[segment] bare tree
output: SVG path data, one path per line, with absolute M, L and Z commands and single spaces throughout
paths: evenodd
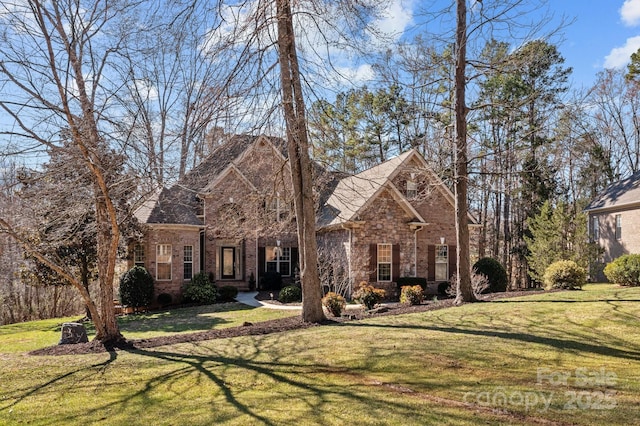
M 470 268 L 468 215 L 469 216 L 467 196 L 468 184 L 468 175 L 467 164 L 468 160 L 467 145 L 467 109 L 465 97 L 466 81 L 466 69 L 467 63 L 466 54 L 467 34 L 466 19 L 467 21 L 466 0 L 457 0 L 457 14 L 454 89 L 454 118 L 455 140 L 455 195 L 457 262 L 456 296 L 455 303 L 459 304 L 477 301 L 471 283 Z
M 119 187 L 131 182 L 113 172 L 106 122 L 113 95 L 119 90 L 121 82 L 114 81 L 111 66 L 114 53 L 121 49 L 137 26 L 129 20 L 132 3 L 117 1 L 75 2 L 44 2 L 33 0 L 27 2 L 3 3 L 0 16 L 3 26 L 0 45 L 0 107 L 13 121 L 13 128 L 2 133 L 16 141 L 14 145 L 7 146 L 4 155 L 12 155 L 42 152 L 44 148 L 55 152 L 69 142 L 78 153 L 74 166 L 87 171 L 89 178 L 89 191 L 95 218 L 97 253 L 100 260 L 98 264 L 98 294 L 95 300 L 78 278 L 61 263 L 43 254 L 21 231 L 19 224 L 6 217 L 0 217 L 0 228 L 21 244 L 26 252 L 53 271 L 76 288 L 90 312 L 96 331 L 96 339 L 107 344 L 114 344 L 123 339 L 116 320 L 113 301 L 113 281 L 120 239 L 120 224 L 117 204 L 112 197 Z M 64 188 L 71 192 L 75 188 Z

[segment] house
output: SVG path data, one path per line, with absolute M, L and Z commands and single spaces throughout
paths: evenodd
M 591 241 L 596 242 L 604 250 L 599 264 L 594 267 L 595 274 L 594 279 L 600 281 L 606 280 L 602 271 L 605 265 L 623 254 L 640 253 L 640 172 L 636 172 L 627 178 L 611 184 L 590 202 L 584 211 L 588 214 L 589 234 Z
M 136 213 L 136 218 L 147 227 L 146 238 L 133 247 L 129 266 L 140 265 L 148 269 L 156 281 L 156 292 L 179 296 L 183 285 L 198 271 L 205 271 L 220 285 L 233 285 L 242 290 L 248 289 L 250 277 L 255 277 L 258 282 L 269 273 L 278 272 L 287 282 L 294 279 L 298 250 L 289 168 L 284 143 L 280 138 L 236 135 L 230 138 L 176 184 L 155 194 Z M 394 289 L 398 277 L 425 276 L 432 285 L 449 280 L 455 271 L 455 215 L 453 195 L 434 173 L 430 171 L 424 158 L 414 149 L 356 175 L 333 173 L 318 167 L 314 169 L 315 192 L 318 200 L 317 229 L 321 276 L 328 287 L 348 294 L 354 282 L 367 281 L 378 287 Z M 475 225 L 473 218 L 469 216 L 470 224 Z

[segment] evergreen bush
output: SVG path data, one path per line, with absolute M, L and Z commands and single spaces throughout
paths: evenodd
M 220 303 L 229 302 L 233 302 L 236 298 L 238 294 L 238 290 L 235 286 L 226 285 L 218 288 L 218 296 L 216 301 Z
M 584 268 L 578 266 L 576 262 L 568 260 L 562 260 L 553 263 L 546 268 L 544 275 L 544 284 L 547 289 L 579 289 L 586 283 L 586 272 Z
M 160 306 L 166 306 L 171 304 L 172 302 L 172 298 L 171 294 L 167 293 L 162 293 L 157 297 L 157 301 Z
M 208 273 L 202 272 L 195 274 L 184 290 L 183 295 L 186 303 L 209 304 L 215 303 L 217 296 L 217 291 L 216 287 L 209 279 Z
M 472 270 L 477 274 L 486 276 L 489 282 L 489 287 L 482 293 L 506 292 L 508 285 L 508 277 L 505 269 L 500 262 L 495 259 L 489 257 L 485 257 L 478 260 L 473 266 Z
M 604 274 L 610 282 L 625 286 L 640 286 L 640 254 L 628 254 L 619 257 L 605 266 L 604 270 Z
M 283 303 L 301 302 L 302 298 L 302 292 L 300 287 L 294 286 L 286 286 L 280 290 L 278 300 Z
M 427 288 L 427 279 L 423 277 L 399 277 L 397 280 L 397 287 L 400 294 L 402 290 L 402 287 L 409 286 L 414 286 L 419 285 L 424 292 Z
M 145 268 L 140 266 L 135 266 L 129 270 L 121 277 L 119 286 L 120 300 L 123 305 L 136 308 L 150 305 L 153 299 L 154 289 L 154 280 Z

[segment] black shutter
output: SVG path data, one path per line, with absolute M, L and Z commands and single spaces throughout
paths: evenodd
M 435 281 L 435 245 L 428 245 L 427 254 L 427 280 L 430 281 Z
M 258 280 L 264 275 L 266 258 L 265 247 L 259 247 L 258 250 Z
M 397 282 L 400 276 L 400 248 L 399 244 L 393 244 L 392 247 L 392 280 L 393 282 Z
M 369 280 L 371 282 L 377 282 L 377 244 L 370 244 L 370 248 L 369 269 L 370 273 Z

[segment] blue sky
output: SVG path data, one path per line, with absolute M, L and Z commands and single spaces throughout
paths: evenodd
M 574 87 L 582 85 L 588 86 L 595 81 L 596 73 L 606 68 L 624 68 L 628 64 L 630 55 L 640 48 L 640 0 L 598 0 L 587 2 L 583 0 L 557 0 L 552 2 L 552 8 L 559 13 L 575 18 L 575 22 L 564 30 L 565 40 L 561 47 L 561 51 L 568 65 L 574 67 Z
M 563 16 L 573 22 L 562 30 L 563 36 L 559 45 L 560 50 L 566 61 L 566 65 L 573 68 L 573 88 L 589 87 L 595 82 L 597 73 L 607 68 L 624 68 L 629 61 L 630 55 L 640 48 L 640 0 L 547 0 L 549 11 L 555 15 L 555 26 Z M 379 21 L 379 27 L 400 34 L 404 32 L 418 21 L 417 15 L 420 7 L 429 7 L 425 4 L 452 4 L 443 0 L 391 0 L 387 10 L 387 18 Z M 474 3 L 480 0 L 469 0 L 471 9 Z M 536 3 L 532 0 L 531 5 Z

